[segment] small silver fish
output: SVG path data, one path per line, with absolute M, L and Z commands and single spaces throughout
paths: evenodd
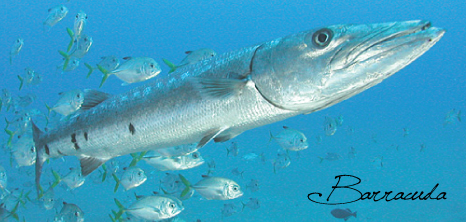
M 160 181 L 160 183 L 161 189 L 165 192 L 163 193 L 173 194 L 177 192 L 181 192 L 184 188 L 182 182 L 177 174 L 167 173 L 166 174 Z
M 403 137 L 407 137 L 410 133 L 409 128 L 405 128 L 407 127 L 403 128 Z
M 111 55 L 112 56 L 107 56 L 101 57 L 101 60 L 97 65 L 110 72 L 116 69 L 120 64 L 120 63 L 119 59 L 115 56 Z M 85 63 L 85 65 L 89 70 L 86 78 L 89 78 L 92 73 L 95 69 L 99 69 L 97 67 L 93 67 L 90 65 L 89 64 Z
M 127 212 L 140 219 L 149 220 L 149 221 L 160 220 L 166 219 L 174 217 L 183 211 L 184 207 L 181 201 L 175 197 L 162 195 L 157 195 L 155 196 L 150 196 L 144 197 L 140 199 L 125 210 Z
M 237 166 L 236 168 L 232 169 L 231 173 L 236 176 L 241 176 L 242 179 L 243 177 L 244 170 L 242 171 L 239 170 Z
M 275 174 L 278 169 L 284 169 L 288 167 L 291 163 L 291 160 L 288 154 L 286 153 L 278 153 L 276 158 L 273 161 L 274 172 Z
M 246 203 L 241 202 L 243 206 L 242 209 L 244 210 L 245 207 L 247 207 L 253 210 L 256 210 L 260 208 L 260 203 L 258 199 L 256 198 L 249 198 L 249 201 Z
M 12 61 L 14 57 L 18 55 L 24 44 L 24 40 L 21 38 L 17 38 L 19 39 L 16 39 L 11 48 L 10 53 L 10 66 L 12 63 Z
M 12 103 L 16 111 L 19 107 L 24 108 L 28 106 L 35 101 L 37 97 L 35 94 L 30 93 L 26 94 L 28 95 L 22 96 L 13 97 L 13 99 Z
M 324 124 L 324 128 L 325 134 L 326 136 L 330 136 L 334 135 L 337 129 L 338 124 L 337 123 L 334 118 L 327 116 L 325 118 Z
M 224 206 L 221 210 L 222 217 L 229 217 L 239 212 L 238 206 L 233 203 L 227 203 L 229 204 L 224 204 Z
M 40 199 L 45 209 L 48 210 L 52 209 L 55 205 L 55 195 L 52 187 L 49 187 L 49 188 L 43 195 Z
M 347 208 L 348 209 L 337 209 L 339 208 L 331 210 L 331 213 L 334 217 L 340 219 L 344 219 L 344 221 L 346 221 L 352 216 L 357 217 L 357 212 L 351 212 L 351 210 Z
M 190 169 L 201 165 L 205 162 L 204 160 L 198 151 L 192 153 L 184 156 L 170 157 L 166 157 L 159 154 L 155 151 L 149 151 L 143 158 L 148 164 L 161 171 L 165 171 L 182 170 Z
M 181 196 L 182 197 L 191 190 L 191 188 L 197 192 L 203 197 L 208 200 L 225 200 L 234 199 L 242 196 L 243 194 L 239 185 L 234 181 L 230 179 L 219 177 L 215 177 L 203 176 L 203 179 L 198 182 L 194 185 L 191 185 L 189 181 L 180 174 L 180 178 L 186 187 Z
M 225 148 L 227 149 L 227 156 L 229 156 L 229 154 L 230 154 L 235 157 L 238 155 L 239 151 L 239 147 L 237 143 L 238 142 L 232 142 L 230 146 L 230 147 Z
M 337 126 L 338 127 L 342 126 L 344 121 L 344 119 L 343 115 L 339 115 L 339 116 L 335 118 L 335 122 Z
M 26 166 L 30 166 L 34 164 L 36 160 L 36 152 L 35 145 L 32 138 L 32 135 L 27 134 L 20 137 L 16 143 L 12 145 L 12 154 L 16 161 L 19 167 Z
M 0 112 L 2 107 L 6 107 L 6 110 L 9 111 L 12 100 L 11 93 L 5 88 L 2 89 L 1 97 Z
M 246 185 L 246 189 L 248 189 L 252 192 L 256 192 L 258 191 L 260 187 L 259 186 L 259 181 L 255 179 L 251 179 L 251 181 Z
M 80 38 L 75 40 L 74 41 L 73 48 L 72 48 L 70 53 L 68 54 L 64 52 L 59 50 L 59 53 L 64 57 L 63 70 L 66 70 L 68 66 L 70 61 L 74 58 L 80 59 L 84 57 L 88 52 L 93 42 L 93 39 L 85 34 L 82 34 Z
M 115 179 L 117 183 L 115 187 L 115 192 L 118 188 L 119 184 L 120 184 L 127 190 L 137 187 L 143 184 L 147 179 L 147 177 L 145 173 L 141 168 L 133 166 L 134 167 L 131 167 L 127 168 L 121 177 L 121 179 L 116 178 L 115 174 L 113 174 Z
M 324 162 L 323 161 L 323 160 L 334 161 L 341 159 L 341 156 L 339 154 L 330 152 L 328 153 L 327 153 L 325 157 L 317 157 L 320 159 L 320 163 Z
M 455 123 L 456 121 L 461 122 L 461 110 L 452 109 L 445 115 L 444 122 L 443 126 L 447 126 L 446 125 Z
M 293 151 L 298 151 L 303 150 L 308 148 L 308 144 L 306 136 L 300 131 L 284 126 L 283 125 L 284 130 L 282 130 L 278 135 L 274 136 L 270 133 L 271 138 L 270 139 L 270 140 L 274 139 L 283 149 Z
M 242 160 L 247 161 L 252 161 L 258 158 L 258 157 L 263 155 L 263 153 L 260 155 L 256 154 L 258 153 L 252 152 L 247 154 L 246 154 L 242 156 Z
M 352 159 L 356 157 L 357 156 L 357 152 L 355 148 L 353 147 L 351 147 L 349 152 L 348 153 L 348 158 Z
M 87 23 L 87 15 L 84 11 L 80 10 L 77 14 L 75 18 L 74 25 L 74 40 L 80 39 L 84 29 Z
M 28 67 L 29 68 L 25 68 L 25 75 L 21 76 L 19 75 L 17 76 L 20 81 L 19 91 L 20 90 L 22 89 L 24 85 L 37 85 L 42 82 L 42 78 L 40 74 L 36 72 L 32 69 Z
M 200 148 L 196 145 L 198 145 L 198 143 L 192 143 L 190 144 L 185 144 L 177 146 L 170 147 L 166 148 L 159 149 L 158 148 L 156 152 L 163 156 L 167 157 L 184 156 L 192 153 L 198 150 Z
M 56 7 L 48 9 L 48 15 L 44 22 L 43 23 L 44 27 L 44 31 L 48 31 L 56 24 L 66 16 L 68 12 L 68 10 L 65 6 L 61 5 L 56 6 Z M 48 30 L 47 28 L 48 26 Z
M 383 166 L 383 156 L 378 156 L 374 157 L 371 161 L 372 165 L 377 169 L 381 169 Z
M 69 173 L 62 178 L 60 178 L 60 177 L 56 172 L 52 171 L 54 175 L 55 179 L 55 183 L 53 184 L 57 184 L 61 181 L 62 181 L 67 185 L 70 190 L 72 190 L 83 185 L 85 181 L 85 177 L 83 177 L 80 169 L 76 168 L 71 168 Z
M 162 60 L 170 67 L 170 69 L 169 73 L 173 72 L 178 68 L 189 65 L 194 64 L 200 61 L 211 58 L 215 56 L 216 56 L 216 52 L 211 49 L 206 48 L 202 48 L 194 51 L 188 51 L 184 52 L 188 55 L 177 65 L 174 65 L 174 64 L 165 59 Z
M 58 65 L 56 70 L 58 70 L 56 71 L 61 73 L 59 74 L 63 74 L 63 72 L 69 72 L 75 70 L 78 66 L 79 68 L 80 60 L 80 59 L 75 57 L 71 57 L 66 67 L 64 66 L 65 64 L 66 59 L 64 57 L 62 64 Z
M 63 92 L 59 93 L 60 97 L 56 104 L 52 107 L 51 108 L 47 106 L 49 113 L 53 110 L 54 111 L 64 116 L 67 116 L 74 113 L 75 112 L 80 109 L 84 101 L 84 94 L 82 90 L 76 89 L 75 90 L 71 90 L 66 92 Z
M 133 57 L 135 58 L 128 57 L 124 57 L 126 61 L 122 64 L 116 69 L 112 71 L 105 70 L 104 68 L 98 65 L 99 70 L 104 74 L 100 87 L 101 87 L 109 76 L 110 75 L 116 75 L 120 79 L 125 82 L 123 85 L 144 81 L 152 78 L 158 75 L 161 71 L 160 67 L 156 61 L 152 58 L 146 57 Z
M 84 213 L 77 205 L 69 203 L 63 202 L 63 207 L 58 215 L 56 216 L 54 221 L 67 222 L 83 222 L 84 220 Z

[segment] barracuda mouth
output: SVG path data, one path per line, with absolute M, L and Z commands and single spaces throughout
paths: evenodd
M 397 27 L 400 24 L 396 23 L 386 27 L 382 27 L 363 37 L 361 42 L 354 46 L 347 54 L 345 69 L 359 63 L 374 59 L 383 57 L 385 54 L 389 54 L 397 51 L 396 49 L 421 41 L 432 41 L 429 34 L 429 30 L 432 26 L 430 22 L 427 21 L 418 23 L 418 25 L 405 28 Z M 338 55 L 334 56 L 338 58 Z

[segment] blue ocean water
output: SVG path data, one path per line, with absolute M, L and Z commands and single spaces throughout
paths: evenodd
M 136 1 L 27 1 L 5 1 L 0 9 L 0 51 L 4 55 L 0 61 L 0 88 L 6 88 L 15 96 L 33 93 L 38 97 L 28 109 L 35 108 L 47 113 L 44 103 L 53 104 L 59 99 L 58 93 L 71 89 L 98 88 L 101 78 L 97 70 L 86 80 L 87 69 L 82 63 L 97 64 L 101 56 L 115 55 L 121 58 L 127 56 L 146 56 L 155 58 L 164 71 L 151 82 L 167 76 L 168 67 L 163 64 L 162 57 L 178 63 L 185 55 L 184 51 L 208 47 L 220 54 L 305 30 L 335 24 L 355 23 L 359 24 L 422 19 L 431 20 L 434 26 L 448 29 L 445 36 L 431 49 L 411 64 L 380 84 L 358 95 L 329 108 L 309 115 L 304 115 L 248 131 L 233 139 L 241 147 L 237 157 L 227 156 L 226 147 L 231 143 L 218 144 L 210 143 L 200 151 L 216 163 L 215 175 L 234 179 L 244 188 L 251 179 L 257 179 L 261 187 L 256 193 L 246 189 L 243 197 L 228 201 L 208 201 L 197 195 L 184 202 L 185 209 L 178 217 L 190 222 L 198 220 L 205 221 L 339 221 L 329 213 L 336 208 L 348 208 L 357 212 L 357 218 L 348 219 L 354 221 L 466 221 L 466 175 L 464 160 L 466 156 L 466 127 L 464 121 L 444 125 L 445 115 L 452 109 L 466 110 L 465 46 L 466 4 L 462 1 L 333 1 Z M 71 191 L 61 186 L 55 187 L 55 197 L 61 201 L 77 204 L 85 213 L 85 221 L 110 221 L 111 210 L 118 210 L 113 198 L 119 198 L 126 207 L 135 200 L 134 195 L 149 195 L 159 190 L 159 180 L 164 175 L 141 162 L 149 177 L 148 181 L 139 187 L 126 192 L 121 189 L 114 193 L 114 182 L 111 178 L 103 183 L 94 183 L 90 176 L 83 186 Z M 308 200 L 308 193 L 321 192 L 327 196 L 336 182 L 335 176 L 347 174 L 359 177 L 363 181 L 356 187 L 362 191 L 429 192 L 438 183 L 434 196 L 446 191 L 447 200 L 403 201 L 359 201 L 351 204 L 335 206 L 319 205 Z M 3 134 L 0 141 L 3 146 L 0 158 L 0 165 L 6 168 L 9 181 L 7 189 L 32 190 L 31 200 L 17 210 L 19 217 L 28 221 L 53 221 L 56 210 L 46 211 L 34 197 L 34 166 L 17 168 L 15 162 L 10 163 L 10 152 L 6 145 L 7 135 Z M 75 14 L 81 9 L 89 15 L 85 33 L 93 38 L 93 46 L 75 71 L 60 74 L 55 72 L 62 59 L 58 51 L 66 49 L 69 39 L 65 27 L 72 28 Z M 269 143 L 269 132 L 276 134 L 282 130 L 282 125 L 303 131 L 310 143 L 310 147 L 302 152 L 290 154 L 291 165 L 274 173 L 272 162 L 280 147 L 273 141 Z M 51 161 L 44 170 L 42 182 L 52 181 L 51 168 L 62 174 L 79 165 L 75 156 Z M 62 3 L 69 9 L 68 15 L 48 32 L 43 31 L 42 23 L 46 17 L 48 9 Z M 22 75 L 27 66 L 42 74 L 44 80 L 40 85 L 19 90 L 17 75 Z M 121 81 L 111 76 L 100 90 L 114 94 L 122 93 L 142 84 L 121 85 Z M 324 121 L 326 116 L 335 117 L 342 115 L 345 120 L 333 136 L 325 136 Z M 12 44 L 19 37 L 24 39 L 24 47 L 10 66 L 8 53 Z M 207 171 L 207 163 L 197 168 L 182 173 L 191 181 L 198 181 Z M 237 214 L 223 218 L 221 211 L 225 203 L 234 203 L 240 206 Z M 246 208 L 241 212 L 241 202 L 247 202 L 250 198 L 259 198 L 260 208 L 256 210 Z M 266 160 L 243 161 L 241 157 L 251 152 L 264 153 Z M 342 157 L 338 160 L 320 162 L 319 158 L 330 152 L 337 153 Z M 118 158 L 121 169 L 129 164 L 130 156 Z M 231 170 L 237 167 L 244 171 L 243 178 L 232 174 Z M 349 158 L 347 154 L 352 146 L 358 152 L 355 158 Z M 0 116 L 12 119 L 14 115 L 2 109 Z M 383 167 L 374 165 L 375 157 L 382 157 Z M 410 134 L 404 137 L 403 128 L 409 129 Z M 0 128 L 5 128 L 7 124 L 0 120 Z

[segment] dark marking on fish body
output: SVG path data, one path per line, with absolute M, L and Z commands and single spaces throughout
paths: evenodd
M 64 154 L 59 150 L 56 151 L 61 155 L 64 156 Z
M 135 133 L 135 128 L 133 124 L 131 122 L 129 125 L 129 130 L 132 135 L 136 134 Z
M 76 150 L 80 149 L 79 145 L 76 143 L 74 143 L 74 147 Z
M 50 155 L 50 151 L 48 146 L 46 143 L 44 147 L 45 149 L 45 153 L 48 155 Z
M 84 137 L 87 142 L 88 140 L 88 133 L 86 132 L 84 132 Z
M 72 143 L 76 143 L 76 134 L 74 133 L 72 134 L 71 135 L 71 141 Z

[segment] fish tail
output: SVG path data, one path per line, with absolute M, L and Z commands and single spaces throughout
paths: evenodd
M 168 73 L 170 73 L 174 72 L 177 68 L 178 67 L 171 62 L 165 59 L 162 59 L 164 63 L 168 66 L 169 66 L 170 69 Z
M 52 170 L 52 173 L 54 177 L 54 181 L 52 185 L 51 184 L 51 188 L 53 188 L 57 186 L 61 181 L 61 177 L 60 176 L 56 171 Z
M 116 182 L 115 188 L 114 189 L 114 193 L 116 193 L 116 191 L 117 191 L 120 184 L 120 180 L 119 179 L 114 172 L 113 174 L 112 172 L 112 175 L 114 179 Z
M 136 166 L 136 165 L 144 156 L 147 152 L 146 150 L 145 152 L 138 153 L 140 154 L 138 155 L 135 153 L 130 154 L 133 158 L 129 166 L 129 167 Z
M 64 63 L 63 67 L 63 71 L 66 70 L 67 67 L 70 60 L 70 56 L 66 53 L 60 50 L 59 51 L 58 50 L 59 54 L 63 56 L 65 60 Z
M 179 176 L 181 180 L 186 187 L 182 192 L 180 195 L 180 197 L 184 197 L 191 189 L 191 185 L 189 181 L 183 176 L 180 173 Z
M 19 218 L 16 212 L 19 206 L 20 201 L 18 201 L 15 206 L 12 210 L 7 217 L 8 219 L 8 217 L 12 217 L 18 221 L 19 221 Z
M 105 81 L 106 81 L 110 74 L 110 72 L 101 66 L 99 65 L 97 65 L 97 67 L 99 70 L 100 71 L 104 74 L 103 78 L 99 87 L 100 88 L 102 87 Z
M 352 215 L 356 218 L 357 218 L 357 211 L 355 211 L 355 213 L 354 211 Z
M 125 211 L 124 207 L 118 199 L 114 198 L 114 201 L 117 206 L 119 209 L 118 213 L 115 214 L 115 220 L 119 220 L 121 216 Z
M 37 193 L 38 197 L 40 192 L 39 186 L 40 188 L 40 180 L 42 167 L 45 161 L 48 159 L 46 155 L 50 154 L 49 153 L 49 150 L 47 145 L 45 144 L 41 138 L 41 137 L 43 133 L 35 124 L 31 119 L 31 123 L 33 130 L 33 140 L 35 144 L 36 151 L 36 155 L 35 174 L 36 172 L 35 178 Z
M 324 158 L 319 156 L 318 157 L 320 160 L 319 164 L 320 163 L 322 163 L 324 159 Z
M 460 123 L 461 121 L 461 110 L 459 110 L 457 114 L 457 118 Z
M 50 114 L 53 109 L 54 108 L 47 105 L 49 104 L 45 103 L 45 105 L 48 111 L 48 117 Z
M 67 28 L 67 32 L 71 39 L 70 38 L 70 42 L 67 48 L 67 52 L 69 52 L 70 51 L 74 41 L 75 37 L 73 31 L 69 28 Z
M 20 83 L 19 90 L 23 89 L 22 88 L 24 83 L 24 79 L 19 75 L 17 75 L 17 76 L 20 81 Z
M 244 211 L 244 209 L 246 206 L 246 204 L 245 203 L 241 201 L 242 206 L 242 210 L 240 211 Z
M 104 164 L 103 163 L 102 167 L 104 171 L 102 177 L 102 181 L 103 183 L 106 179 L 108 170 L 107 169 L 106 165 Z
M 89 70 L 89 72 L 87 74 L 86 78 L 89 78 L 92 73 L 94 69 L 92 66 L 87 63 L 84 63 L 85 65 Z
M 16 132 L 11 131 L 5 128 L 5 130 L 4 128 L 5 132 L 9 135 L 9 138 L 7 142 L 7 146 L 10 147 L 12 143 L 13 138 Z M 7 122 L 8 124 L 10 123 L 8 122 Z

